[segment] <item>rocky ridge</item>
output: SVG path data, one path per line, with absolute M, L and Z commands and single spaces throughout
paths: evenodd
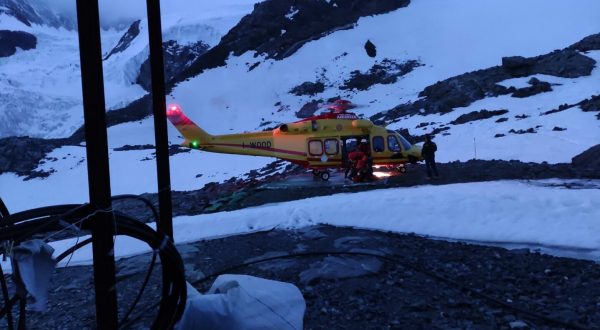
M 580 53 L 579 51 L 600 50 L 597 41 L 600 34 L 596 34 L 585 38 L 569 47 L 543 55 L 527 58 L 516 56 L 502 58 L 502 65 L 467 73 L 441 81 L 427 87 L 419 93 L 420 100 L 399 105 L 390 110 L 379 113 L 371 117 L 371 120 L 379 124 L 387 125 L 398 121 L 405 116 L 440 114 L 448 113 L 459 107 L 465 107 L 476 101 L 487 97 L 511 94 L 517 97 L 528 94 L 547 91 L 550 86 L 538 81 L 529 81 L 533 88 L 520 91 L 513 87 L 508 88 L 498 84 L 499 82 L 516 77 L 525 77 L 536 74 L 542 74 L 568 78 L 574 78 L 590 75 L 596 64 L 594 60 Z

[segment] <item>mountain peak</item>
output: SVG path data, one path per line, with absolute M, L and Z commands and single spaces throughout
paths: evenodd
M 56 13 L 53 11 L 41 1 L 19 0 L 0 0 L 0 14 L 4 14 L 15 18 L 19 21 L 27 26 L 32 26 L 32 24 L 40 25 L 44 25 L 56 28 L 62 27 L 71 30 L 76 28 L 76 22 L 72 19 Z

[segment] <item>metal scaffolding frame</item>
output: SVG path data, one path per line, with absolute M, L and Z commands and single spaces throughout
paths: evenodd
M 115 228 L 111 202 L 111 193 L 105 106 L 98 0 L 76 0 L 80 54 L 88 176 L 90 202 L 98 211 L 93 214 L 92 242 L 93 246 L 93 259 L 97 328 L 102 329 L 116 329 L 118 325 L 118 317 L 113 236 L 114 238 Z M 171 194 L 166 113 L 165 89 L 160 10 L 160 0 L 147 0 L 152 90 L 155 136 L 160 221 L 158 225 L 158 230 L 173 239 Z

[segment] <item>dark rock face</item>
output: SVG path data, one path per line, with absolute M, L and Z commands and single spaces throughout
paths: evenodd
M 376 57 L 377 53 L 376 48 L 376 46 L 369 40 L 368 39 L 364 46 L 366 52 L 369 57 Z
M 573 50 L 569 49 L 565 49 L 560 51 L 556 51 L 546 55 L 535 57 L 536 63 L 532 68 L 533 74 L 543 74 L 556 76 L 566 78 L 576 78 L 584 76 L 589 76 L 596 65 L 596 61 Z
M 543 55 L 529 58 L 517 57 L 506 57 L 502 59 L 502 65 L 459 75 L 436 83 L 427 87 L 419 93 L 420 99 L 414 102 L 399 105 L 392 109 L 372 116 L 371 120 L 378 124 L 388 124 L 398 121 L 405 116 L 419 115 L 442 114 L 450 112 L 455 108 L 468 106 L 473 102 L 489 96 L 496 96 L 510 94 L 516 92 L 516 88 L 507 88 L 497 84 L 502 81 L 510 78 L 527 76 L 535 74 L 544 74 L 567 78 L 573 78 L 590 75 L 596 63 L 594 60 L 570 48 L 566 48 Z M 595 44 L 587 40 L 584 44 L 591 49 L 595 49 Z M 548 88 L 541 86 L 541 90 Z
M 26 50 L 35 49 L 37 42 L 37 38 L 33 35 L 27 32 L 19 31 L 0 30 L 0 57 L 7 57 L 15 54 L 17 47 Z
M 513 129 L 509 130 L 509 133 L 516 134 L 529 134 L 536 133 L 536 132 L 535 128 L 529 128 L 525 130 L 522 129 L 516 130 Z
M 600 33 L 589 36 L 587 37 L 586 37 L 580 41 L 574 44 L 569 47 L 571 49 L 580 51 L 585 52 L 592 50 L 599 50 L 600 48 Z
M 513 92 L 512 97 L 523 98 L 546 92 L 553 91 L 550 83 L 538 80 L 537 78 L 531 78 L 528 83 L 532 86 L 517 89 Z
M 123 51 L 127 49 L 133 40 L 139 35 L 140 29 L 140 25 L 141 21 L 137 20 L 131 24 L 129 28 L 125 33 L 120 39 L 117 44 L 102 60 L 108 60 L 112 55 Z
M 56 148 L 69 144 L 68 139 L 45 139 L 25 137 L 9 137 L 0 139 L 0 174 L 8 172 L 11 172 L 21 176 L 36 177 L 42 177 L 47 176 L 42 173 L 34 171 L 38 164 L 46 155 L 49 152 Z
M 165 82 L 168 83 L 178 74 L 189 67 L 193 61 L 197 59 L 209 49 L 208 45 L 200 41 L 189 45 L 179 45 L 176 41 L 170 40 L 163 43 L 163 57 L 165 68 Z M 137 78 L 136 83 L 140 84 L 145 90 L 150 91 L 151 89 L 151 74 L 150 61 L 148 57 L 142 64 L 140 68 L 140 72 Z
M 120 109 L 108 111 L 106 114 L 107 127 L 113 126 L 122 123 L 141 120 L 152 114 L 152 100 L 149 93 L 143 97 L 131 103 L 125 107 Z M 71 135 L 69 139 L 76 142 L 82 142 L 86 139 L 83 125 Z
M 585 112 L 599 112 L 596 116 L 600 121 L 600 95 L 595 95 L 590 98 L 579 102 L 574 104 L 561 104 L 557 109 L 549 110 L 541 114 L 543 115 L 547 115 L 567 110 L 578 106 Z
M 269 58 L 282 59 L 291 55 L 307 42 L 318 39 L 336 30 L 351 28 L 360 17 L 386 13 L 408 5 L 411 0 L 374 0 L 368 1 L 354 0 L 319 1 L 309 0 L 269 0 L 256 4 L 252 13 L 246 16 L 222 38 L 220 43 L 200 58 L 187 70 L 175 79 L 180 81 L 198 74 L 207 69 L 223 65 L 231 52 L 237 56 L 249 51 L 254 51 L 260 54 L 266 54 Z
M 318 81 L 314 83 L 313 82 L 309 82 L 307 81 L 295 87 L 290 90 L 290 93 L 295 95 L 298 96 L 306 95 L 313 96 L 324 91 L 325 90 L 325 86 L 322 82 Z
M 593 96 L 589 99 L 583 100 L 583 101 L 579 103 L 579 105 L 583 111 L 590 112 L 598 112 L 598 116 L 597 114 L 598 119 L 600 119 L 600 95 L 596 95 L 594 96 Z
M 318 111 L 322 102 L 322 100 L 313 100 L 305 104 L 299 111 L 295 112 L 296 117 L 301 118 L 308 118 L 314 115 L 316 111 Z
M 502 115 L 508 113 L 508 110 L 504 109 L 500 110 L 494 110 L 490 111 L 485 109 L 478 111 L 474 111 L 460 116 L 455 120 L 449 123 L 454 125 L 463 124 L 474 121 L 479 120 L 487 119 L 496 116 Z
M 596 170 L 600 174 L 600 144 L 590 148 L 582 153 L 572 158 L 572 165 L 577 168 Z
M 365 16 L 385 13 L 408 5 L 411 0 L 374 0 L 370 1 L 354 0 L 339 0 L 329 3 L 324 1 L 302 0 L 298 1 L 290 0 L 268 0 L 263 2 L 256 4 L 253 12 L 245 17 L 224 37 L 218 45 L 201 54 L 198 48 L 190 49 L 188 54 L 184 52 L 174 52 L 173 62 L 185 65 L 169 72 L 169 62 L 165 60 L 168 73 L 165 75 L 167 80 L 167 93 L 177 83 L 194 76 L 207 69 L 223 65 L 232 51 L 235 56 L 250 50 L 264 53 L 273 58 L 282 59 L 292 54 L 306 42 L 322 37 L 335 30 L 342 28 L 348 28 L 361 17 Z M 107 125 L 111 126 L 121 123 L 143 119 L 152 113 L 151 96 L 147 95 L 122 108 L 107 112 Z M 70 137 L 76 141 L 84 141 L 83 126 Z M 293 6 L 299 12 L 291 19 L 285 17 Z M 148 76 L 144 77 L 140 74 L 140 83 L 146 86 L 150 86 Z M 197 58 L 188 63 L 186 60 L 189 53 L 199 54 Z M 287 31 L 281 36 L 281 30 Z M 177 61 L 178 55 L 183 60 Z M 256 66 L 261 62 L 252 64 Z M 286 50 L 283 54 L 280 50 Z M 165 58 L 170 55 L 165 54 Z
M 376 84 L 389 84 L 394 83 L 401 77 L 411 72 L 416 67 L 420 66 L 421 64 L 415 60 L 411 60 L 403 63 L 399 63 L 390 59 L 385 59 L 378 63 L 372 66 L 367 72 L 363 73 L 357 70 L 350 72 L 351 76 L 339 89 L 346 90 L 366 90 Z
M 4 14 L 15 18 L 27 26 L 31 26 L 32 24 L 45 25 L 57 28 L 62 27 L 69 29 L 75 28 L 76 24 L 72 18 L 58 15 L 48 8 L 46 6 L 42 1 L 36 0 L 0 0 L 0 14 Z
M 502 59 L 502 68 L 513 77 L 520 77 L 535 74 L 544 74 L 567 78 L 575 78 L 590 75 L 595 65 L 595 61 L 589 57 L 585 56 L 570 48 L 567 48 L 562 50 L 553 52 L 548 54 L 530 58 L 524 58 L 519 56 L 511 57 L 506 57 Z
M 140 150 L 144 150 L 153 149 L 156 147 L 153 145 L 148 144 L 144 145 L 128 145 L 128 144 L 121 147 L 114 148 L 113 150 L 116 151 L 123 151 Z

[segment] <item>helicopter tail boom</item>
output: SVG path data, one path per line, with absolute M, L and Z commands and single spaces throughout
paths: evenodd
M 200 147 L 208 142 L 213 137 L 198 126 L 184 114 L 179 106 L 175 105 L 169 105 L 167 112 L 167 117 L 169 120 L 181 134 L 185 139 L 183 145 L 195 148 Z

